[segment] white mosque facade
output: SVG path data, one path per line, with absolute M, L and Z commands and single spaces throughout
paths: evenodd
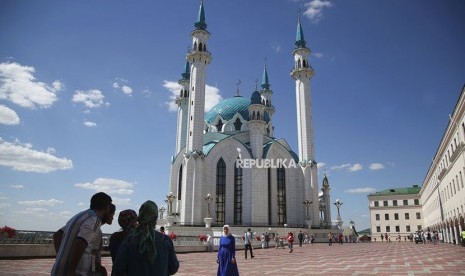
M 208 50 L 208 39 L 210 34 L 206 28 L 204 6 L 201 2 L 197 21 L 192 32 L 192 49 L 187 53 L 185 70 L 179 83 L 182 87 L 176 100 L 178 107 L 178 116 L 176 140 L 176 155 L 172 159 L 169 190 L 174 199 L 168 214 L 176 217 L 176 224 L 183 226 L 204 226 L 204 219 L 211 217 L 212 225 L 278 226 L 324 228 L 330 227 L 331 223 L 329 189 L 328 179 L 324 178 L 321 193 L 318 186 L 317 165 L 314 155 L 310 82 L 314 72 L 309 63 L 310 50 L 306 46 L 300 21 L 297 26 L 296 47 L 293 52 L 294 64 L 291 76 L 295 81 L 298 134 L 298 153 L 294 152 L 285 139 L 274 138 L 273 115 L 275 111 L 272 101 L 273 92 L 270 88 L 267 69 L 265 64 L 260 90 L 254 91 L 250 98 L 238 95 L 221 101 L 208 112 L 204 113 L 205 97 L 205 83 L 208 66 L 213 56 Z M 214 198 L 209 206 L 204 198 L 209 194 Z

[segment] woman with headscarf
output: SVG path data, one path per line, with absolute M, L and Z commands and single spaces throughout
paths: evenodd
M 126 275 L 130 276 L 135 275 L 149 275 L 153 276 L 162 275 L 173 275 L 178 271 L 179 265 L 171 239 L 167 236 L 155 231 L 156 222 L 158 217 L 158 207 L 154 202 L 149 200 L 140 206 L 138 219 L 139 225 L 123 242 L 120 247 L 117 254 L 116 260 L 113 266 L 113 275 Z
M 220 239 L 220 246 L 218 252 L 217 263 L 219 264 L 217 274 L 217 276 L 234 276 L 239 275 L 238 269 L 235 256 L 235 238 L 230 234 L 229 229 L 229 225 L 223 225 L 223 233 Z
M 115 262 L 116 256 L 119 248 L 122 242 L 129 234 L 131 230 L 136 227 L 137 223 L 137 214 L 133 209 L 128 209 L 120 212 L 118 218 L 118 222 L 121 228 L 121 231 L 115 232 L 110 236 L 108 249 L 109 249 L 112 260 L 112 262 Z

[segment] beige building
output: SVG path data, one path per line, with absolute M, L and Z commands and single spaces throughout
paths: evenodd
M 370 215 L 371 225 L 371 233 L 372 241 L 381 241 L 381 234 L 386 234 L 391 237 L 391 241 L 395 241 L 399 234 L 403 238 L 418 230 L 422 230 L 422 208 L 420 204 L 420 188 L 417 184 L 411 187 L 403 188 L 393 188 L 385 190 L 368 195 Z
M 465 169 L 465 157 L 464 153 L 465 143 L 465 87 L 464 87 L 449 120 L 447 127 L 431 163 L 419 194 L 424 216 L 423 223 L 425 229 L 438 230 L 444 242 L 460 244 L 460 234 L 464 228 L 464 223 L 465 189 L 464 185 Z

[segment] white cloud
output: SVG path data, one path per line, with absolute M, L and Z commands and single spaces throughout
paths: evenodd
M 39 151 L 32 149 L 32 144 L 21 144 L 17 141 L 14 143 L 7 142 L 0 137 L 0 165 L 9 167 L 16 171 L 20 171 L 44 173 L 52 172 L 58 170 L 72 169 L 73 165 L 71 160 L 64 158 L 59 158 L 49 153 Z
M 131 199 L 129 198 L 124 198 L 112 197 L 113 202 L 116 206 L 120 206 L 125 205 L 125 206 L 130 205 L 131 201 L 130 203 Z
M 80 103 L 84 104 L 87 108 L 97 108 L 102 106 L 105 104 L 104 99 L 105 98 L 103 94 L 100 90 L 94 89 L 85 91 L 81 90 L 76 90 L 74 95 L 73 96 L 72 101 L 76 103 Z
M 223 99 L 220 94 L 220 90 L 216 87 L 212 86 L 209 86 L 207 83 L 206 87 L 205 98 L 205 112 L 207 112 L 217 104 Z
M 118 83 L 116 82 L 114 82 L 112 86 L 113 88 L 118 89 L 120 87 Z
M 61 216 L 67 218 L 65 217 L 70 217 L 74 214 L 72 212 L 68 211 L 62 211 L 58 214 Z
M 87 127 L 95 127 L 98 125 L 94 122 L 88 121 L 84 121 L 86 122 L 83 122 L 83 125 Z
M 277 43 L 273 43 L 271 46 L 272 49 L 277 53 L 279 53 L 281 50 L 280 44 L 279 46 Z
M 353 165 L 349 168 L 350 173 L 351 172 L 359 171 L 363 169 L 363 166 L 360 164 L 358 163 Z
M 317 168 L 320 169 L 325 168 L 327 164 L 323 162 L 319 162 L 318 164 L 317 162 Z
M 55 154 L 56 153 L 56 149 L 55 149 L 52 147 L 48 147 L 46 151 L 48 154 Z
M 3 105 L 0 105 L 0 124 L 11 125 L 17 125 L 20 123 L 20 119 L 16 112 L 8 107 Z
M 25 187 L 22 185 L 10 185 L 11 188 L 18 189 L 22 189 Z
M 304 4 L 304 5 L 306 9 L 303 14 L 312 21 L 316 23 L 316 22 L 320 21 L 323 17 L 323 9 L 326 8 L 333 6 L 331 5 L 333 4 L 329 1 L 323 0 L 313 0 L 311 1 Z
M 119 194 L 128 195 L 133 193 L 133 184 L 129 182 L 123 180 L 103 178 L 98 178 L 92 182 L 82 183 L 78 183 L 74 185 L 76 187 L 98 191 L 105 192 L 111 194 Z
M 64 85 L 59 81 L 55 81 L 50 85 L 36 80 L 34 76 L 35 68 L 30 66 L 24 66 L 18 63 L 12 62 L 13 63 L 8 62 L 4 63 L 0 63 L 0 99 L 8 100 L 20 106 L 33 109 L 38 107 L 43 108 L 48 108 L 57 100 L 56 92 L 60 91 Z
M 323 57 L 323 53 L 317 52 L 316 53 L 312 53 L 313 56 L 317 58 L 322 58 Z
M 367 187 L 363 188 L 353 188 L 345 190 L 346 193 L 372 193 L 376 191 L 376 189 L 371 187 Z
M 218 103 L 223 99 L 220 94 L 220 90 L 213 86 L 207 84 L 205 94 L 205 106 L 204 110 L 207 112 Z M 177 111 L 177 106 L 175 102 L 176 99 L 179 95 L 180 90 L 182 86 L 176 82 L 170 81 L 165 80 L 163 86 L 172 93 L 169 97 L 169 101 L 165 102 L 168 107 L 168 111 Z
M 79 206 L 85 206 L 87 205 L 83 202 L 79 202 L 78 205 Z
M 25 201 L 18 201 L 18 204 L 22 205 L 33 206 L 43 206 L 52 207 L 58 204 L 60 204 L 64 203 L 63 201 L 55 199 L 51 199 L 47 200 L 43 200 Z
M 334 171 L 338 171 L 345 170 L 349 172 L 353 172 L 358 171 L 363 169 L 363 165 L 362 165 L 358 163 L 354 164 L 353 164 L 348 163 L 339 165 L 335 166 L 332 166 L 330 169 Z
M 122 92 L 127 95 L 132 95 L 133 89 L 130 87 L 125 85 L 121 87 Z
M 380 170 L 385 168 L 385 166 L 381 163 L 372 163 L 371 165 L 370 163 L 369 169 L 372 170 Z

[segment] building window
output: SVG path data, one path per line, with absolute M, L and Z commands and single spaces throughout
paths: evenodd
M 408 205 L 408 200 L 404 199 L 406 200 L 403 200 L 403 205 L 406 206 Z
M 406 232 L 410 232 L 411 231 L 410 226 L 411 225 L 407 225 L 406 228 Z
M 419 199 L 414 199 L 414 205 L 419 205 Z
M 380 219 L 380 214 L 375 214 L 376 220 L 379 221 Z
M 219 120 L 216 126 L 218 132 L 221 132 L 222 130 L 223 122 L 220 120 Z
M 374 205 L 375 207 L 379 207 L 379 201 L 374 201 Z
M 390 226 L 386 226 L 386 232 L 390 232 Z
M 219 225 L 224 225 L 225 223 L 225 195 L 226 173 L 226 166 L 224 161 L 221 157 L 217 164 L 216 179 L 216 224 Z
M 393 206 L 397 206 L 398 204 L 397 205 L 397 200 L 393 200 Z
M 381 232 L 381 227 L 380 226 L 376 226 L 376 230 L 378 233 Z
M 399 220 L 399 216 L 398 213 L 395 213 L 394 216 L 395 220 Z M 398 232 L 398 231 L 397 230 L 397 232 Z
M 389 220 L 389 214 L 385 214 L 385 220 Z
M 234 124 L 235 128 L 235 130 L 240 131 L 241 129 L 242 123 L 240 119 L 238 118 L 237 118 Z
M 400 232 L 400 226 L 396 226 L 396 232 Z
M 278 221 L 279 225 L 284 225 L 286 222 L 286 187 L 285 176 L 285 172 L 284 168 L 278 168 L 277 171 L 277 197 L 278 217 Z
M 417 231 L 421 231 L 422 230 L 422 226 L 421 225 L 417 225 Z
M 409 213 L 405 213 L 405 219 L 408 220 L 409 220 Z
M 242 195 L 243 181 L 243 177 L 242 168 L 236 164 L 235 168 L 234 179 L 234 224 L 237 225 L 241 225 L 242 223 Z
M 388 201 L 383 201 L 383 206 L 388 206 Z
M 181 165 L 179 170 L 178 179 L 178 189 L 177 196 L 178 200 L 181 200 L 181 197 L 182 193 L 181 195 L 182 183 L 182 165 Z
M 420 212 L 417 212 L 416 214 L 416 218 L 418 219 L 422 219 L 421 218 Z

